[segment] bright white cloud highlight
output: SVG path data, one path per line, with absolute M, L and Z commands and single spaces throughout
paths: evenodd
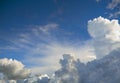
M 107 41 L 108 40 L 110 42 L 120 42 L 120 26 L 118 22 L 118 20 L 111 20 L 111 21 L 107 19 L 102 17 L 97 17 L 99 18 L 96 18 L 92 20 L 88 21 L 88 31 L 92 37 L 96 39 L 102 40 L 105 41 L 103 40 Z
M 88 23 L 88 31 L 91 36 L 93 39 L 93 43 L 95 51 L 97 58 L 101 58 L 106 55 L 108 55 L 111 51 L 116 49 L 120 47 L 120 23 L 119 25 L 118 20 L 109 20 L 105 18 L 101 17 L 99 17 L 92 20 L 89 20 Z

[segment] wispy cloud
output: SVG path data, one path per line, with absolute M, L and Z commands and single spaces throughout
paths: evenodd
M 89 41 L 83 42 L 84 41 L 79 41 L 69 40 L 64 34 L 67 32 L 59 33 L 61 32 L 58 24 L 52 23 L 51 24 L 47 24 L 42 26 L 37 26 L 39 25 L 32 26 L 31 31 L 24 33 L 19 34 L 19 37 L 11 42 L 13 43 L 13 46 L 10 47 L 15 47 L 25 52 L 25 54 L 23 55 L 25 59 L 23 60 L 22 61 L 27 64 L 31 64 L 31 66 L 30 66 L 35 74 L 37 69 L 42 70 L 37 72 L 44 73 L 50 71 L 52 72 L 53 71 L 59 68 L 58 62 L 62 55 L 67 53 L 76 55 L 76 57 L 80 58 L 81 61 L 85 63 L 92 60 L 96 58 L 95 53 L 94 55 L 94 50 L 91 44 L 88 44 L 93 41 Z
M 118 12 L 112 13 L 109 14 L 109 18 L 114 18 L 112 17 L 117 18 L 120 16 L 120 11 L 116 11 Z
M 118 18 L 120 15 L 120 0 L 111 0 L 111 3 L 110 1 L 106 7 L 107 9 L 111 10 L 109 14 L 108 12 L 109 18 Z M 96 0 L 96 2 L 105 1 L 103 0 Z
M 107 8 L 112 9 L 117 8 L 115 7 L 119 6 L 120 2 L 120 0 L 112 0 L 112 2 L 108 4 Z

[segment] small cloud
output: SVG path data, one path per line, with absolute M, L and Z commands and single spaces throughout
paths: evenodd
M 120 15 L 120 0 L 111 0 L 110 4 L 109 2 L 108 5 L 105 7 L 110 10 L 111 10 L 110 13 L 108 13 L 109 16 L 107 17 L 112 18 L 118 18 Z M 96 2 L 105 1 L 103 0 L 96 0 Z
M 117 12 L 109 14 L 109 18 L 118 18 L 120 15 L 120 11 Z
M 112 0 L 112 2 L 108 4 L 107 8 L 109 9 L 113 9 L 117 7 L 120 3 L 120 0 Z

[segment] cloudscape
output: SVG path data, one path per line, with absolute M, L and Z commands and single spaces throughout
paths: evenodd
M 0 3 L 0 62 L 0 83 L 119 83 L 120 81 L 120 24 L 119 20 L 120 20 L 120 0 L 75 0 L 77 1 L 69 0 L 16 0 L 10 1 L 6 0 L 2 0 Z

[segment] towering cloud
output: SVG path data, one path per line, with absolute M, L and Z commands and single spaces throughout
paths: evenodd
M 95 51 L 97 58 L 100 58 L 104 56 L 109 54 L 111 51 L 120 47 L 120 26 L 118 22 L 118 20 L 109 20 L 100 16 L 101 17 L 96 18 L 92 20 L 89 20 L 88 23 L 88 31 L 91 36 L 92 37 L 94 42 L 93 43 L 95 50 Z
M 20 62 L 19 61 L 5 58 L 4 59 L 0 59 L 0 72 L 4 74 L 6 79 L 13 80 L 20 79 L 24 79 L 28 77 L 30 73 L 30 70 L 24 68 L 24 65 Z
M 64 54 L 63 57 L 64 58 L 60 60 L 61 68 L 60 70 L 59 68 L 59 70 L 55 72 L 55 76 L 53 78 L 50 82 L 51 83 L 79 83 L 79 77 L 77 68 L 75 67 L 76 61 L 73 56 L 72 56 L 68 54 Z

